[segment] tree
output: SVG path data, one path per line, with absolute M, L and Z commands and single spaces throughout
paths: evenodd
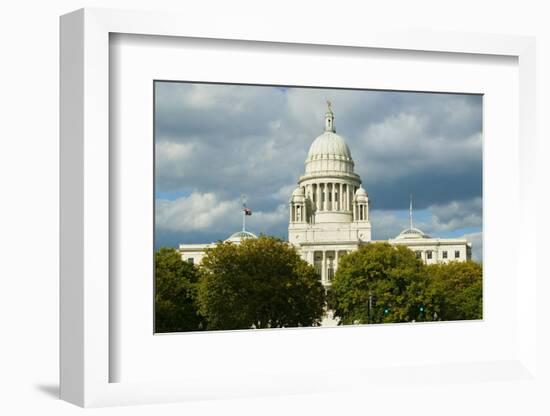
M 436 306 L 429 295 L 427 280 L 423 275 L 423 264 L 410 249 L 400 246 L 392 246 L 387 243 L 370 243 L 342 257 L 329 294 L 329 306 L 340 320 L 340 324 L 351 324 L 393 322 L 403 322 L 415 320 L 425 320 L 433 313 Z
M 208 329 L 236 329 L 310 326 L 319 325 L 322 318 L 325 298 L 324 290 L 312 266 L 303 261 L 292 246 L 274 237 L 262 236 L 256 239 L 245 239 L 238 245 L 227 242 L 220 242 L 214 248 L 208 249 L 202 261 L 201 270 L 202 274 L 198 292 L 199 311 L 207 319 Z
M 482 319 L 482 265 L 473 261 L 467 261 L 465 262 L 452 262 L 445 264 L 435 264 L 426 266 L 426 275 L 429 281 L 430 289 L 434 296 L 438 298 L 440 312 L 439 315 L 442 320 L 459 320 Z
M 155 255 L 155 332 L 174 332 L 193 331 L 205 329 L 204 319 L 198 313 L 198 308 L 196 303 L 199 274 L 195 266 L 182 260 L 181 256 L 174 248 L 161 248 Z

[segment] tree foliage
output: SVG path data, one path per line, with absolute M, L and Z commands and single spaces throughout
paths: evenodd
M 482 275 L 481 265 L 471 261 L 425 266 L 415 255 L 413 251 L 401 246 L 392 246 L 387 243 L 371 243 L 342 257 L 329 294 L 329 305 L 340 320 L 340 324 L 398 322 L 442 320 L 481 319 L 482 295 Z
M 422 264 L 416 257 L 413 252 L 404 247 L 395 247 L 385 243 L 371 243 L 361 247 L 356 251 L 343 256 L 333 281 L 329 299 L 335 315 L 340 318 L 340 324 L 395 322 L 402 322 L 417 319 L 423 302 L 421 295 L 424 290 L 424 282 L 421 276 Z
M 431 292 L 436 299 L 437 297 L 439 304 L 439 315 L 441 320 L 462 320 L 481 319 L 483 310 L 482 305 L 483 300 L 482 291 L 482 266 L 478 263 L 471 261 L 464 262 L 451 262 L 447 264 L 434 264 L 425 267 L 425 272 L 428 279 Z
M 174 248 L 161 248 L 155 255 L 155 332 L 171 332 L 194 331 L 204 329 L 205 325 L 204 319 L 198 314 L 198 307 L 196 302 L 197 294 L 197 287 L 199 276 L 198 269 L 192 264 L 182 261 L 181 255 Z
M 219 242 L 214 248 L 208 249 L 202 261 L 198 295 L 199 311 L 206 318 L 208 329 L 234 329 L 312 326 L 319 325 L 322 318 L 325 299 L 324 290 L 312 266 L 301 259 L 294 248 L 287 243 L 272 237 L 261 236 L 257 239 L 245 239 L 238 245 L 226 242 Z

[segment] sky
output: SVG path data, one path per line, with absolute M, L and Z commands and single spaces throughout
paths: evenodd
M 347 141 L 356 169 L 370 198 L 372 234 L 374 240 L 393 238 L 408 226 L 410 194 L 413 198 L 413 225 L 434 237 L 466 237 L 473 245 L 473 259 L 482 260 L 482 96 L 476 95 L 337 89 L 164 82 L 156 81 L 155 88 L 155 247 L 176 246 L 181 243 L 208 243 L 222 240 L 242 228 L 241 195 L 245 195 L 254 215 L 247 217 L 247 231 L 287 238 L 289 198 L 304 170 L 304 164 L 310 144 L 323 132 L 327 99 L 332 102 L 336 132 Z

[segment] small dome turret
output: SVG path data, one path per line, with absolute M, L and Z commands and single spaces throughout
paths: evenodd
M 301 187 L 297 187 L 293 192 L 291 197 L 291 201 L 294 202 L 304 202 L 305 200 L 305 195 L 303 190 Z
M 358 202 L 367 202 L 368 198 L 368 196 L 366 192 L 362 186 L 360 186 L 355 193 L 355 200 Z

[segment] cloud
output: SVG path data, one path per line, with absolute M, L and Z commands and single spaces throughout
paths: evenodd
M 372 210 L 370 213 L 370 221 L 372 225 L 372 238 L 375 240 L 385 240 L 396 237 L 400 232 L 409 227 L 408 219 L 403 216 L 399 211 Z
M 194 193 L 190 195 L 172 200 L 156 199 L 156 225 L 159 235 L 167 236 L 177 234 L 181 240 L 178 242 L 188 242 L 205 243 L 227 238 L 228 236 L 242 228 L 242 207 L 240 199 L 222 200 L 219 196 L 212 193 Z M 288 224 L 288 213 L 286 204 L 279 204 L 269 211 L 253 210 L 252 215 L 246 217 L 246 229 L 257 234 L 261 233 L 285 237 Z M 163 245 L 162 238 L 158 245 Z
M 230 212 L 238 212 L 239 208 L 238 201 L 221 201 L 212 193 L 194 193 L 187 197 L 183 197 L 173 200 L 165 200 L 161 199 L 156 201 L 156 225 L 160 230 L 167 229 L 173 231 L 181 232 L 203 230 L 227 224 L 227 219 Z
M 304 168 L 304 163 L 310 144 L 322 131 L 327 99 L 333 101 L 336 131 L 343 136 L 350 147 L 356 168 L 371 199 L 373 232 L 377 239 L 394 236 L 408 224 L 400 212 L 408 209 L 409 195 L 414 194 L 415 210 L 423 210 L 433 215 L 420 224 L 429 232 L 446 232 L 481 226 L 482 165 L 481 96 L 470 95 L 251 86 L 157 82 L 155 108 L 156 189 L 160 194 L 191 195 L 171 201 L 157 200 L 157 225 L 161 234 L 172 238 L 179 233 L 201 240 L 214 237 L 221 238 L 239 226 L 239 196 L 245 193 L 255 214 L 247 221 L 258 230 L 286 237 L 288 223 L 287 202 Z
M 432 205 L 420 212 L 416 211 L 413 213 L 414 223 L 414 227 L 420 229 L 428 234 L 439 235 L 463 229 L 481 228 L 482 224 L 482 200 L 479 196 L 470 200 L 456 201 L 452 201 L 447 204 L 438 204 Z M 409 222 L 408 211 L 402 210 L 371 210 L 371 221 L 376 239 L 383 239 L 392 238 L 399 234 L 402 230 L 409 227 Z
M 472 245 L 472 260 L 477 261 L 482 261 L 483 257 L 483 239 L 482 232 L 477 232 L 473 233 L 464 234 L 461 238 L 467 239 Z
M 433 215 L 429 226 L 431 230 L 440 231 L 450 231 L 463 228 L 478 227 L 482 227 L 482 201 L 481 196 L 470 200 L 462 201 L 453 201 L 444 205 L 434 205 L 428 208 Z

